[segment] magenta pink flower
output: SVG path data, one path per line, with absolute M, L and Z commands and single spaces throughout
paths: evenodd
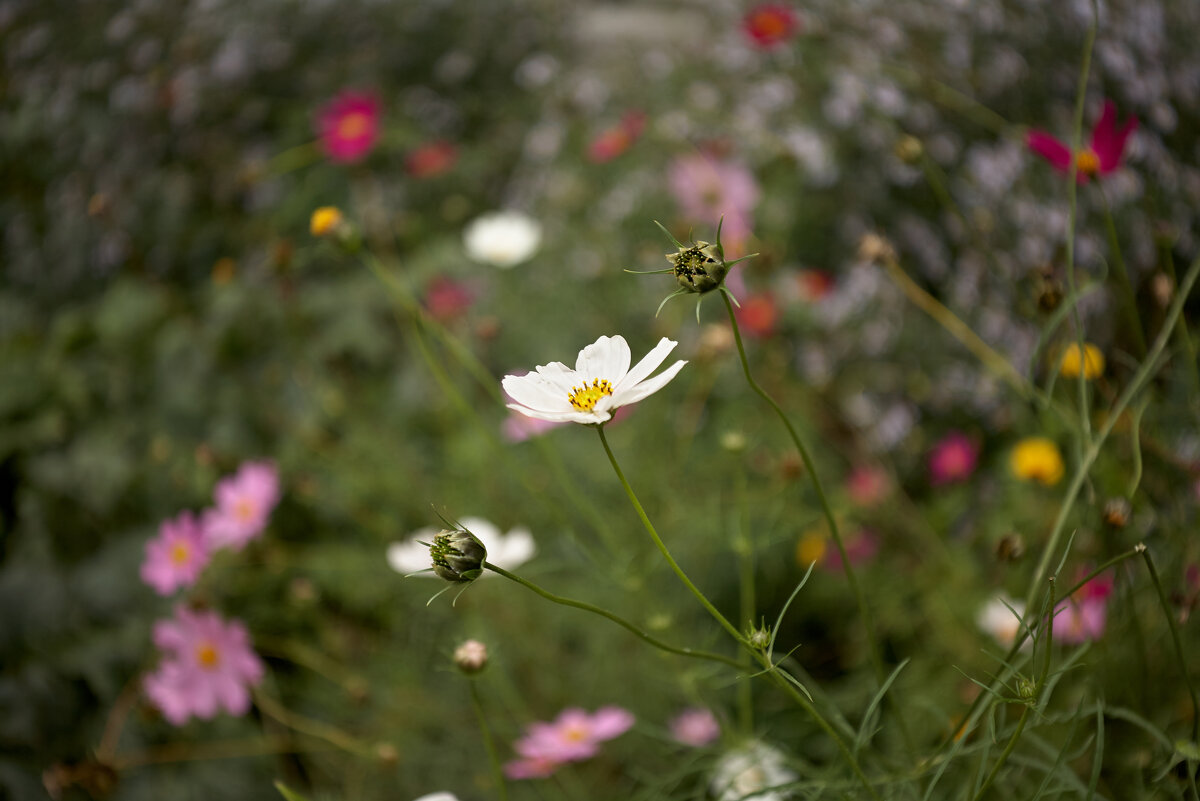
M 517 412 L 510 412 L 503 422 L 501 428 L 502 437 L 509 442 L 522 442 L 545 433 L 550 430 L 568 424 L 564 422 L 547 421 L 536 418 L 531 418 Z
M 964 481 L 972 475 L 977 464 L 979 449 L 977 444 L 971 438 L 960 432 L 954 430 L 941 439 L 932 449 L 928 458 L 931 485 L 935 487 Z
M 846 481 L 846 489 L 851 499 L 856 505 L 864 507 L 873 507 L 887 497 L 892 487 L 891 479 L 884 469 L 876 465 L 860 465 L 853 468 Z
M 591 714 L 580 708 L 570 708 L 563 710 L 555 721 L 549 723 L 537 722 L 528 725 L 525 735 L 513 745 L 521 759 L 506 764 L 505 771 L 510 778 L 531 778 L 549 775 L 559 765 L 566 762 L 585 760 L 598 753 L 600 743 L 619 736 L 634 725 L 634 716 L 626 710 L 616 706 L 606 706 Z
M 343 92 L 324 106 L 318 113 L 317 130 L 323 148 L 330 160 L 341 163 L 351 163 L 363 160 L 379 139 L 381 110 L 379 101 L 373 94 L 350 92 Z
M 173 519 L 164 520 L 159 526 L 159 536 L 147 542 L 145 548 L 145 558 L 140 569 L 141 579 L 161 595 L 168 596 L 180 588 L 193 585 L 211 558 L 202 528 L 190 512 L 185 511 Z
M 676 741 L 688 746 L 699 747 L 706 745 L 716 740 L 720 735 L 720 727 L 713 713 L 709 709 L 698 707 L 692 707 L 682 712 L 670 722 L 671 735 Z
M 1112 591 L 1113 581 L 1111 575 L 1102 575 L 1090 581 L 1056 607 L 1053 629 L 1054 640 L 1069 644 L 1076 644 L 1097 640 L 1105 633 L 1108 598 Z M 1086 574 L 1086 568 L 1081 568 L 1077 575 L 1081 577 Z
M 1106 100 L 1100 117 L 1093 130 L 1089 147 L 1073 154 L 1069 145 L 1043 131 L 1031 130 L 1027 135 L 1027 146 L 1061 172 L 1069 172 L 1073 161 L 1076 166 L 1078 181 L 1082 183 L 1093 177 L 1110 174 L 1119 167 L 1129 135 L 1136 129 L 1138 122 L 1136 117 L 1131 117 L 1118 129 L 1116 119 L 1116 106 L 1111 100 Z
M 461 316 L 469 309 L 475 298 L 473 293 L 466 283 L 444 276 L 436 276 L 426 286 L 424 304 L 430 315 L 440 322 L 449 322 Z
M 779 3 L 761 3 L 749 11 L 743 20 L 742 26 L 744 31 L 754 45 L 762 49 L 770 49 L 790 39 L 800 26 L 796 13 L 789 6 Z
M 149 699 L 173 725 L 182 725 L 192 716 L 210 720 L 221 709 L 232 715 L 243 715 L 250 707 L 249 687 L 257 684 L 263 676 L 264 666 L 252 649 L 246 628 L 238 621 L 225 621 L 214 611 L 193 611 L 178 605 L 173 620 L 160 620 L 154 625 L 153 642 L 166 656 L 157 670 L 144 679 L 144 689 Z
M 268 462 L 248 462 L 242 464 L 236 474 L 218 482 L 215 491 L 216 508 L 206 510 L 203 519 L 205 537 L 210 548 L 229 547 L 240 549 L 248 542 L 260 535 L 265 528 L 271 513 L 279 499 L 278 473 L 274 465 Z
M 759 199 L 759 187 L 752 173 L 742 163 L 731 160 L 721 160 L 704 153 L 694 153 L 675 158 L 668 168 L 668 185 L 683 213 L 694 224 L 715 227 L 723 216 L 722 239 L 727 247 L 738 250 L 746 243 L 751 231 L 753 210 Z

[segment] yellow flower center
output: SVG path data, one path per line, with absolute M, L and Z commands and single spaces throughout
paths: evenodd
M 255 511 L 253 503 L 243 498 L 234 504 L 234 514 L 239 520 L 246 521 L 250 520 L 253 516 Z
M 787 33 L 787 22 L 784 16 L 778 12 L 768 11 L 759 11 L 752 16 L 751 27 L 761 36 L 767 38 L 776 38 L 781 37 Z
M 190 548 L 186 543 L 180 542 L 176 542 L 172 547 L 170 551 L 170 561 L 176 565 L 184 565 L 189 561 L 190 555 Z
M 196 649 L 196 659 L 200 666 L 211 671 L 219 665 L 220 659 L 220 655 L 215 645 L 208 641 L 203 641 Z
M 1098 155 L 1091 149 L 1086 149 L 1079 152 L 1076 157 L 1077 172 L 1093 176 L 1099 172 L 1100 166 L 1100 160 Z
M 1033 480 L 1048 486 L 1053 486 L 1062 478 L 1064 471 L 1064 464 L 1060 453 L 1056 445 L 1048 439 L 1035 437 L 1020 441 L 1013 450 L 1010 459 L 1011 468 L 1015 476 L 1024 480 Z
M 370 127 L 370 120 L 368 116 L 360 111 L 347 114 L 338 121 L 336 128 L 336 133 L 338 137 L 347 139 L 359 137 L 367 133 Z
M 310 223 L 310 232 L 317 237 L 324 236 L 332 232 L 342 222 L 342 214 L 338 208 L 326 205 L 315 210 L 311 216 Z
M 577 726 L 569 726 L 563 730 L 563 738 L 570 742 L 580 742 L 588 739 L 588 732 L 585 727 Z
M 590 385 L 585 382 L 582 387 L 573 387 L 568 399 L 574 408 L 580 411 L 592 411 L 600 398 L 612 395 L 612 386 L 608 380 L 596 378 Z

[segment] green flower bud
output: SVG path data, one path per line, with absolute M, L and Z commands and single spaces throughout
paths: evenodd
M 1036 701 L 1038 689 L 1036 681 L 1030 678 L 1023 677 L 1018 680 L 1017 685 L 1018 694 L 1027 704 Z
M 729 266 L 724 260 L 723 249 L 719 243 L 711 244 L 704 241 L 699 241 L 688 247 L 680 246 L 677 252 L 666 254 L 666 258 L 672 264 L 672 272 L 681 288 L 689 292 L 704 293 L 714 290 L 721 286 L 728 272 Z
M 482 567 L 487 555 L 486 548 L 479 539 L 466 530 L 443 530 L 436 535 L 430 549 L 435 574 L 448 581 L 457 582 L 469 582 L 479 577 L 482 572 Z

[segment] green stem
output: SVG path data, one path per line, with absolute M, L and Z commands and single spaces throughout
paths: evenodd
M 1071 154 L 1079 153 L 1081 147 L 1084 104 L 1092 52 L 1098 25 L 1098 16 L 1094 13 L 1086 38 L 1078 85 L 1072 135 Z M 1072 157 L 1067 177 L 1068 185 L 1068 227 L 1065 246 L 1066 252 L 1066 272 L 1070 296 L 1076 296 L 1075 257 L 1075 234 L 1077 218 L 1077 159 Z M 1086 371 L 1081 367 L 1077 380 L 1081 432 L 1080 441 L 1081 450 L 1089 442 L 1091 435 L 1091 426 L 1088 408 Z M 1077 303 L 1071 311 L 1076 334 L 1076 343 L 1082 366 L 1084 363 L 1084 334 Z
M 677 576 L 715 620 L 739 643 L 744 644 L 746 638 L 716 608 L 690 579 L 673 557 L 651 522 L 620 467 L 607 441 L 603 426 L 596 426 L 603 447 L 618 478 L 644 526 L 661 553 Z
M 732 304 L 727 293 L 721 292 L 727 311 L 745 377 L 750 386 L 772 409 L 784 425 L 805 466 L 832 537 L 841 557 L 844 571 L 855 598 L 865 628 L 869 654 L 879 683 L 884 681 L 883 665 L 874 640 L 874 628 L 864 596 L 859 585 L 833 513 L 824 491 L 811 456 L 782 408 L 753 378 Z
M 974 801 L 982 798 L 1013 751 L 1019 739 L 1028 720 L 1031 706 L 1026 705 L 1022 712 L 1015 730 L 1008 742 L 1005 749 L 1001 754 L 988 776 L 974 797 Z
M 494 780 L 498 789 L 498 796 L 501 801 L 508 801 L 507 788 L 498 755 L 482 704 L 479 694 L 476 681 L 472 678 L 469 682 L 472 702 L 478 721 Z
M 1065 524 L 1071 509 L 1087 477 L 1088 472 L 1098 456 L 1105 441 L 1131 402 L 1158 369 L 1158 361 L 1171 335 L 1176 321 L 1182 312 L 1183 306 L 1200 273 L 1200 256 L 1191 265 L 1169 309 L 1163 326 L 1142 363 L 1109 412 L 1102 428 L 1088 446 L 1074 475 L 1061 505 L 1051 533 L 1034 574 L 1026 597 L 1028 610 L 1032 610 L 1037 593 L 1047 574 L 1050 561 L 1058 550 L 1060 540 L 1065 530 Z
M 1193 743 L 1200 741 L 1200 700 L 1185 658 L 1174 616 L 1172 615 L 1170 606 L 1151 556 L 1145 545 L 1141 543 L 1138 547 L 1149 572 L 1169 627 L 1176 655 L 1186 684 L 1188 688 L 1193 709 L 1192 728 L 1191 738 Z
M 643 631 L 631 623 L 609 611 L 589 603 L 557 595 L 546 590 L 530 581 L 488 562 L 484 562 L 483 567 L 507 578 L 523 586 L 545 599 L 557 604 L 583 610 L 610 620 L 656 648 L 672 654 L 718 662 L 742 670 L 745 666 L 736 660 L 719 654 L 672 646 L 657 639 Z
M 1185 317 L 1180 317 L 1177 323 L 1178 335 L 1182 342 L 1188 366 L 1188 373 L 1191 379 L 1193 390 L 1200 396 L 1200 366 L 1196 347 L 1190 335 Z M 1170 278 L 1173 284 L 1177 284 L 1177 277 L 1170 245 L 1164 245 L 1164 258 Z
M 739 563 L 739 588 L 741 621 L 753 626 L 756 607 L 754 548 L 751 529 L 748 525 L 746 505 L 746 479 L 744 470 L 738 469 L 737 474 L 737 537 L 735 545 Z M 739 722 L 745 737 L 753 734 L 753 686 L 749 681 L 739 682 L 738 695 Z M 742 657 L 748 674 L 752 672 L 752 655 L 744 649 Z
M 1147 349 L 1144 332 L 1137 306 L 1136 295 L 1120 247 L 1118 235 L 1107 195 L 1102 188 L 1098 190 L 1102 200 L 1105 225 L 1116 268 L 1115 272 L 1124 295 L 1124 304 L 1140 355 L 1144 356 Z

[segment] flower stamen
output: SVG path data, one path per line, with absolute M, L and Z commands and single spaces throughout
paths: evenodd
M 1091 149 L 1084 149 L 1077 154 L 1076 159 L 1076 165 L 1078 172 L 1091 176 L 1098 175 L 1101 166 L 1099 156 Z
M 573 387 L 568 399 L 575 409 L 588 412 L 592 411 L 600 398 L 612 395 L 613 391 L 610 381 L 598 378 L 592 381 L 590 385 L 585 382 L 581 387 Z
M 196 649 L 196 659 L 200 666 L 206 669 L 211 670 L 216 668 L 220 661 L 220 656 L 219 652 L 214 644 L 208 641 L 203 641 Z

